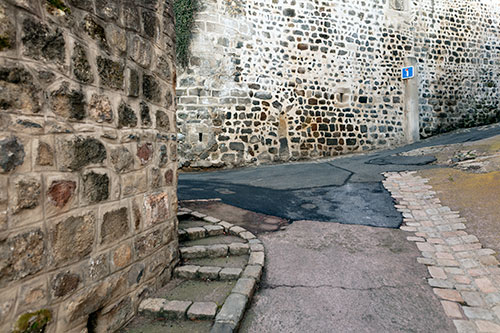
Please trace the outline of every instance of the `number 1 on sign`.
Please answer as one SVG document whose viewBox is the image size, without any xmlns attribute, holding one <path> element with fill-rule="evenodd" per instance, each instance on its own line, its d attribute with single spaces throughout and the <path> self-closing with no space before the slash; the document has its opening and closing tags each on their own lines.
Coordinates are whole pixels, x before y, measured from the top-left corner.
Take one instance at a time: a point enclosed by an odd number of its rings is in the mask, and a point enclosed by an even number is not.
<svg viewBox="0 0 500 333">
<path fill-rule="evenodd" d="M 414 77 L 414 68 L 413 66 L 409 66 L 402 69 L 401 74 L 402 72 L 402 79 L 409 79 Z"/>
</svg>

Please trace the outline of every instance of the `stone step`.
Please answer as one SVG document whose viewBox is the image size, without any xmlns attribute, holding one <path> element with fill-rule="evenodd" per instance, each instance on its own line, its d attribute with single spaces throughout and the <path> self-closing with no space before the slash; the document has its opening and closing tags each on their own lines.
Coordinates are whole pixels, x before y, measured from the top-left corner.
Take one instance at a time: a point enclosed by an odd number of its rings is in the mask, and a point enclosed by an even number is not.
<svg viewBox="0 0 500 333">
<path fill-rule="evenodd" d="M 179 226 L 179 241 L 195 240 L 204 238 L 214 236 L 224 235 L 225 231 L 223 227 L 219 225 L 208 225 L 206 224 L 202 226 L 192 227 L 182 229 Z"/>
<path fill-rule="evenodd" d="M 198 302 L 214 302 L 219 306 L 223 304 L 227 296 L 229 295 L 236 284 L 236 280 L 215 281 L 193 280 L 173 278 L 169 283 L 150 296 L 153 298 L 161 298 L 167 300 L 172 300 Z"/>
<path fill-rule="evenodd" d="M 146 316 L 156 317 L 160 317 L 175 320 L 213 320 L 216 316 L 218 307 L 216 303 L 212 302 L 196 302 L 181 300 L 167 300 L 163 298 L 148 298 L 143 300 L 139 306 L 139 313 Z"/>
<path fill-rule="evenodd" d="M 235 256 L 232 255 L 230 256 L 214 258 L 200 258 L 185 260 L 184 263 L 185 265 L 208 266 L 214 266 L 224 268 L 228 267 L 233 268 L 240 268 L 244 269 L 248 263 L 249 255 L 245 255 Z"/>
<path fill-rule="evenodd" d="M 220 244 L 243 243 L 247 243 L 247 241 L 242 239 L 242 238 L 235 236 L 225 234 L 227 235 L 221 235 L 208 237 L 201 239 L 185 241 L 180 244 L 181 248 L 182 247 L 201 245 L 211 245 Z"/>
<path fill-rule="evenodd" d="M 120 333 L 162 333 L 166 332 L 173 333 L 209 333 L 213 324 L 213 321 L 202 320 L 198 321 L 184 320 L 169 320 L 165 318 L 146 316 L 138 314 L 126 327 L 117 331 Z"/>
<path fill-rule="evenodd" d="M 250 250 L 249 245 L 244 243 L 232 243 L 230 244 L 201 245 L 182 247 L 180 249 L 180 255 L 182 259 L 191 259 L 202 258 L 209 257 L 207 258 L 224 257 L 230 255 L 241 255 L 248 254 Z"/>
<path fill-rule="evenodd" d="M 193 227 L 203 227 L 203 226 L 208 224 L 206 221 L 202 220 L 187 220 L 183 221 L 179 221 L 179 226 L 178 224 L 179 229 L 185 229 Z"/>
<path fill-rule="evenodd" d="M 176 267 L 174 271 L 174 277 L 186 279 L 190 279 L 213 280 L 211 281 L 220 280 L 224 281 L 229 280 L 235 280 L 239 278 L 243 271 L 242 268 L 221 267 L 213 266 L 206 266 L 186 265 Z"/>
</svg>

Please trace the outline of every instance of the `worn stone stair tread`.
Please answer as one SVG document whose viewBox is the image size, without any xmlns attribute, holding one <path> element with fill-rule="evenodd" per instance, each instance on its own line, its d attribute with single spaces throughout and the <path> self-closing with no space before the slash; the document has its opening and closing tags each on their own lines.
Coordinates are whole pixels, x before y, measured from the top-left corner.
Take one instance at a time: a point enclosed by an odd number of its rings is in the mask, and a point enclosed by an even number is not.
<svg viewBox="0 0 500 333">
<path fill-rule="evenodd" d="M 209 266 L 215 266 L 225 268 L 225 267 L 240 268 L 244 268 L 247 264 L 249 259 L 249 255 L 236 255 L 232 256 L 213 258 L 204 258 L 190 259 L 185 261 L 185 265 Z"/>
<path fill-rule="evenodd" d="M 202 245 L 226 244 L 235 243 L 243 243 L 247 242 L 243 239 L 239 237 L 231 235 L 220 235 L 216 236 L 210 236 L 205 238 L 194 240 L 186 241 L 181 243 L 179 247 L 184 247 Z"/>
<path fill-rule="evenodd" d="M 213 302 L 218 305 L 222 305 L 227 297 L 231 292 L 236 283 L 236 280 L 224 281 L 213 281 L 193 280 L 189 280 L 174 278 L 165 286 L 156 292 L 150 297 L 159 298 L 163 298 L 167 300 L 174 300 L 200 302 Z"/>
<path fill-rule="evenodd" d="M 208 222 L 201 220 L 185 220 L 183 221 L 179 221 L 179 229 L 183 229 L 195 227 L 202 227 L 209 224 Z"/>
<path fill-rule="evenodd" d="M 243 272 L 242 268 L 207 266 L 184 265 L 175 268 L 174 273 L 174 277 L 184 279 L 197 280 L 195 279 L 208 280 L 233 280 L 237 279 L 241 276 Z"/>
<path fill-rule="evenodd" d="M 172 333 L 208 333 L 213 325 L 212 321 L 173 320 L 162 318 L 152 318 L 140 315 L 137 315 L 134 319 L 127 327 L 117 332 L 120 333 L 163 333 L 167 332 Z"/>
<path fill-rule="evenodd" d="M 224 227 L 219 225 L 209 225 L 205 224 L 205 225 L 194 227 L 190 227 L 183 229 L 179 229 L 179 240 L 182 242 L 197 240 L 211 237 L 222 236 L 224 235 L 225 231 Z"/>
</svg>

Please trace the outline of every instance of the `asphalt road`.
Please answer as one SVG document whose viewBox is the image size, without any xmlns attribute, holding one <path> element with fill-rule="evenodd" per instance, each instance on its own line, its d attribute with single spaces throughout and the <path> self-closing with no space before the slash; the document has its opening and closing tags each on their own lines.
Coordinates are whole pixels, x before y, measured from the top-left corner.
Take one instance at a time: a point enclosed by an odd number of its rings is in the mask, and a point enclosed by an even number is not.
<svg viewBox="0 0 500 333">
<path fill-rule="evenodd" d="M 395 149 L 304 163 L 290 163 L 211 172 L 191 173 L 181 173 L 179 177 L 178 194 L 180 200 L 205 199 L 220 198 L 224 203 L 259 213 L 275 216 L 293 221 L 302 220 L 310 220 L 393 228 L 399 228 L 403 218 L 395 209 L 390 195 L 383 187 L 381 183 L 383 177 L 381 173 L 389 171 L 418 170 L 437 166 L 431 164 L 435 159 L 431 156 L 399 156 L 398 153 L 429 146 L 469 142 L 479 140 L 500 134 L 500 126 L 496 124 L 487 126 L 463 130 L 437 136 Z"/>
</svg>

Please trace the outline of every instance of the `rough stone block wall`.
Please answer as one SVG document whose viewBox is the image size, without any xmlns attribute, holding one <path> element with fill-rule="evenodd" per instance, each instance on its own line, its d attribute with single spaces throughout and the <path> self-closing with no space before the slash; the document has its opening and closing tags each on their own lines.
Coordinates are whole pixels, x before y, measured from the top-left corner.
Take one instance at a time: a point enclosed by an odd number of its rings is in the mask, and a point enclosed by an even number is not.
<svg viewBox="0 0 500 333">
<path fill-rule="evenodd" d="M 132 318 L 141 299 L 168 280 L 178 257 L 176 206 L 177 160 L 175 107 L 174 28 L 171 0 L 2 0 L 0 4 L 0 332 L 22 331 L 28 326 L 47 324 L 45 332 L 94 332 L 115 331 Z"/>
<path fill-rule="evenodd" d="M 418 63 L 420 130 L 421 136 L 427 136 L 454 128 L 474 125 L 500 120 L 499 98 L 500 72 L 500 7 L 491 0 L 456 1 L 452 0 L 363 0 L 305 1 L 201 0 L 202 7 L 196 18 L 196 34 L 191 46 L 192 55 L 189 67 L 178 72 L 178 106 L 177 121 L 180 132 L 179 155 L 181 167 L 193 168 L 236 166 L 253 163 L 310 159 L 397 145 L 408 142 L 408 135 L 405 131 L 405 86 L 400 71 L 410 57 L 415 57 Z"/>
</svg>

